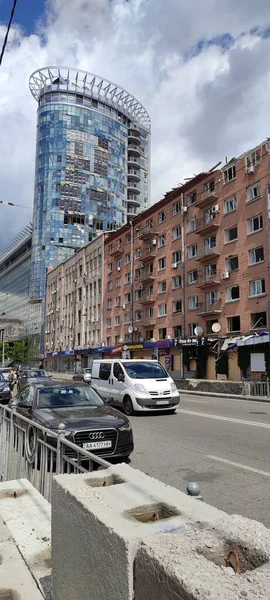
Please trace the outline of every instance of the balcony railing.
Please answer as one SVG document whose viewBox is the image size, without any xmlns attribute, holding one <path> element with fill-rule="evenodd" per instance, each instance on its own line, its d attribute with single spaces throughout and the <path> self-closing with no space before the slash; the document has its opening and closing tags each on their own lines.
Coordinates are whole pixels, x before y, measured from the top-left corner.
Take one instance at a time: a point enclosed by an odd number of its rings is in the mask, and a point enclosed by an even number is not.
<svg viewBox="0 0 270 600">
<path fill-rule="evenodd" d="M 142 280 L 141 278 L 142 283 L 145 283 L 155 281 L 156 276 L 155 276 L 153 272 L 149 273 L 146 273 L 142 275 Z"/>
<path fill-rule="evenodd" d="M 206 235 L 204 234 L 215 232 L 219 228 L 219 224 L 217 221 L 215 212 L 214 214 L 209 217 L 204 217 L 200 219 L 196 220 L 196 229 L 195 229 L 194 233 L 199 234 Z"/>
<path fill-rule="evenodd" d="M 149 294 L 145 293 L 147 294 L 142 294 L 141 298 L 139 302 L 142 304 L 154 303 L 155 301 L 155 295 L 153 294 Z"/>
<path fill-rule="evenodd" d="M 218 200 L 219 196 L 219 194 L 215 186 L 205 190 L 203 195 L 198 199 L 198 203 L 199 207 L 205 207 Z"/>
<path fill-rule="evenodd" d="M 150 260 L 155 258 L 156 254 L 156 250 L 157 246 L 155 245 L 151 246 L 153 247 L 147 249 L 142 255 L 140 258 L 141 261 L 144 262 L 150 261 Z"/>
<path fill-rule="evenodd" d="M 220 281 L 217 276 L 216 274 L 215 276 L 207 277 L 198 281 L 197 287 L 202 288 L 206 288 L 212 286 L 220 285 L 221 282 Z"/>
<path fill-rule="evenodd" d="M 219 299 L 211 299 L 213 300 L 208 300 L 204 302 L 199 304 L 197 310 L 198 314 L 202 315 L 207 314 L 217 314 L 221 313 L 221 300 Z"/>
<path fill-rule="evenodd" d="M 208 260 L 209 258 L 211 259 L 220 255 L 220 251 L 216 246 L 211 248 L 206 248 L 200 249 L 196 257 L 195 256 L 195 260 L 202 261 Z"/>
<path fill-rule="evenodd" d="M 157 236 L 157 234 L 154 229 L 150 227 L 147 227 L 141 231 L 139 235 L 139 239 L 140 238 L 144 240 L 147 240 Z"/>
<path fill-rule="evenodd" d="M 122 244 L 117 244 L 113 246 L 110 252 L 110 255 L 113 256 L 121 255 L 123 253 L 123 249 Z"/>
</svg>

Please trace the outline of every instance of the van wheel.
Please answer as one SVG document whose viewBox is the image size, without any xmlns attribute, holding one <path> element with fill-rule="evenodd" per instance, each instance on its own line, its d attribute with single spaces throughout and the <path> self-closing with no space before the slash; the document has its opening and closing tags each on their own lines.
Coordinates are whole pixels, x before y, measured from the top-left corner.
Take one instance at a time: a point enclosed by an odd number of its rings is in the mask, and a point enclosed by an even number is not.
<svg viewBox="0 0 270 600">
<path fill-rule="evenodd" d="M 123 407 L 124 411 L 127 416 L 131 416 L 132 415 L 134 411 L 133 410 L 133 405 L 131 399 L 129 397 L 125 397 L 123 403 Z"/>
</svg>

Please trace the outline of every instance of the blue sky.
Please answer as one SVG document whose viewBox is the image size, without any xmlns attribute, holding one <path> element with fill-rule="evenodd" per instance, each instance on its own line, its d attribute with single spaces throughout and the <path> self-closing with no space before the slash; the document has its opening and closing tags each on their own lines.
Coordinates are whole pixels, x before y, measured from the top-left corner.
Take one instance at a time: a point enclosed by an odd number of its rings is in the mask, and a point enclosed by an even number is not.
<svg viewBox="0 0 270 600">
<path fill-rule="evenodd" d="M 40 18 L 44 10 L 45 4 L 45 0 L 18 0 L 15 14 L 14 23 L 18 23 L 24 29 L 25 33 L 30 34 L 34 32 L 35 30 L 36 21 Z M 0 23 L 5 24 L 8 22 L 13 2 L 13 0 L 0 0 Z"/>
</svg>

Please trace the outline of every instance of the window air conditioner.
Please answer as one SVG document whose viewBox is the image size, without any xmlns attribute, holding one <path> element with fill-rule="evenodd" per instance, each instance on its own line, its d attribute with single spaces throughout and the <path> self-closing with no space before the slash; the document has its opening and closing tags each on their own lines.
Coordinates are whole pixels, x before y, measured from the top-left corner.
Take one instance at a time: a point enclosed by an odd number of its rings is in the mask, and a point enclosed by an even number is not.
<svg viewBox="0 0 270 600">
<path fill-rule="evenodd" d="M 221 278 L 224 280 L 229 278 L 230 277 L 230 273 L 227 271 L 226 271 L 221 274 Z"/>
<path fill-rule="evenodd" d="M 178 265 L 178 263 L 173 263 L 172 266 L 173 269 L 176 269 Z"/>
<path fill-rule="evenodd" d="M 182 211 L 183 214 L 187 213 L 188 209 L 188 207 L 187 206 L 183 206 Z"/>
<path fill-rule="evenodd" d="M 117 268 L 117 271 L 121 271 L 121 267 L 119 265 Z"/>
<path fill-rule="evenodd" d="M 254 173 L 255 168 L 254 165 L 251 165 L 247 167 L 247 170 L 246 170 L 248 174 L 253 173 Z"/>
<path fill-rule="evenodd" d="M 122 306 L 122 309 L 125 309 L 126 307 L 126 305 L 124 303 Z"/>
<path fill-rule="evenodd" d="M 152 246 L 156 246 L 157 242 L 158 241 L 154 238 L 152 241 Z"/>
<path fill-rule="evenodd" d="M 219 211 L 219 205 L 214 205 L 211 209 L 211 213 L 214 214 L 218 213 Z"/>
</svg>

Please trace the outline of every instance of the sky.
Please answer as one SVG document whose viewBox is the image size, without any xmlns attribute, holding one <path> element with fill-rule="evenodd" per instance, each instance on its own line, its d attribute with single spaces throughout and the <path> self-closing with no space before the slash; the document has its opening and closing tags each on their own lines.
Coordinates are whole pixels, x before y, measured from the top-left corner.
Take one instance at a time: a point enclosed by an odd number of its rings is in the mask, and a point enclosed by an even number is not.
<svg viewBox="0 0 270 600">
<path fill-rule="evenodd" d="M 59 65 L 81 68 L 114 81 L 139 99 L 149 112 L 152 121 L 151 174 L 151 203 L 156 202 L 170 189 L 194 174 L 240 154 L 270 136 L 269 109 L 270 85 L 270 21 L 269 0 L 180 0 L 58 0 L 18 0 L 14 21 L 5 55 L 0 70 L 0 201 L 22 204 L 21 209 L 0 204 L 0 251 L 32 217 L 35 153 L 36 117 L 37 106 L 29 91 L 28 83 L 31 73 L 41 67 Z M 0 0 L 0 47 L 4 38 L 13 0 Z"/>
</svg>

